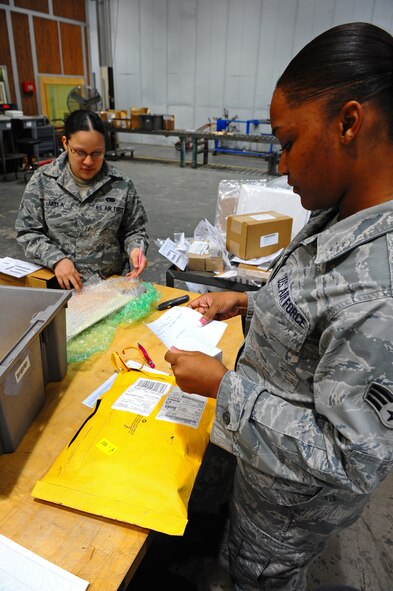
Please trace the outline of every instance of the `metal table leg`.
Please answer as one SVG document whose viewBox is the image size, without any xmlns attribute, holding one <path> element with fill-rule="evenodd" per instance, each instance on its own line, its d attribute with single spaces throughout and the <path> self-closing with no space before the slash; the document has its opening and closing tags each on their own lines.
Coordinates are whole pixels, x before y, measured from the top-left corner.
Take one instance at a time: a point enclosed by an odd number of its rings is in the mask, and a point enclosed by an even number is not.
<svg viewBox="0 0 393 591">
<path fill-rule="evenodd" d="M 180 139 L 181 143 L 180 158 L 180 167 L 185 167 L 186 151 L 186 139 L 185 137 L 181 137 Z"/>
<path fill-rule="evenodd" d="M 194 137 L 192 137 L 192 168 L 197 168 L 197 163 L 198 145 L 198 139 Z"/>
<path fill-rule="evenodd" d="M 208 161 L 209 145 L 209 141 L 208 139 L 204 139 L 203 156 L 203 165 L 206 166 L 208 165 Z"/>
</svg>

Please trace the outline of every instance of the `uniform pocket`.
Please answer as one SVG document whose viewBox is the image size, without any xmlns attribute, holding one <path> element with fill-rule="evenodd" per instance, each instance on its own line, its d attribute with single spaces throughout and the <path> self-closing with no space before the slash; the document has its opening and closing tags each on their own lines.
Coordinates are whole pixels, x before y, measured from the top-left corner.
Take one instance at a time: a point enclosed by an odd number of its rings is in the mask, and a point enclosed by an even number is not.
<svg viewBox="0 0 393 591">
<path fill-rule="evenodd" d="M 296 372 L 301 350 L 308 335 L 309 329 L 309 323 L 304 313 L 295 302 L 293 297 L 287 285 L 287 280 L 283 278 L 277 282 L 263 287 L 257 297 L 255 311 L 252 323 L 252 329 L 249 334 L 251 342 L 247 353 L 255 358 L 255 367 L 264 367 L 271 381 L 275 383 L 279 389 L 284 389 L 290 392 L 294 391 L 299 382 L 299 377 Z"/>
</svg>

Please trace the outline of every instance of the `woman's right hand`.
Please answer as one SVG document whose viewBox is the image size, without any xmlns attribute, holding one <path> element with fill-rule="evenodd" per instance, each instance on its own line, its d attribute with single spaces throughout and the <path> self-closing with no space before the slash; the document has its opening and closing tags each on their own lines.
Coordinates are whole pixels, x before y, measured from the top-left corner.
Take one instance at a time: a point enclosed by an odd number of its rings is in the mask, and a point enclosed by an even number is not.
<svg viewBox="0 0 393 591">
<path fill-rule="evenodd" d="M 57 280 L 61 288 L 66 289 L 70 289 L 75 288 L 77 292 L 80 292 L 82 288 L 82 280 L 80 275 L 76 268 L 71 260 L 67 258 L 63 258 L 55 265 L 54 270 Z"/>
<path fill-rule="evenodd" d="M 204 326 L 212 320 L 225 320 L 240 314 L 241 315 L 246 313 L 248 302 L 248 297 L 246 293 L 242 292 L 237 292 L 225 291 L 223 292 L 206 293 L 189 303 L 188 306 L 200 312 L 203 316 L 200 320 L 200 323 Z"/>
</svg>

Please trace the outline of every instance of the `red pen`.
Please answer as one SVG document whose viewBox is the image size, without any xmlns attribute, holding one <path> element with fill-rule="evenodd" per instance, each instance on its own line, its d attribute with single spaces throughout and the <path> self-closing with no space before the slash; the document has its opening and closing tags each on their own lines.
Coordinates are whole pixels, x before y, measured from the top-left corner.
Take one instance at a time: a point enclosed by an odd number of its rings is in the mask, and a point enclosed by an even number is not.
<svg viewBox="0 0 393 591">
<path fill-rule="evenodd" d="M 155 364 L 154 363 L 150 358 L 147 352 L 141 344 L 137 343 L 137 345 L 139 349 L 143 355 L 148 364 L 151 368 L 155 368 Z"/>
</svg>

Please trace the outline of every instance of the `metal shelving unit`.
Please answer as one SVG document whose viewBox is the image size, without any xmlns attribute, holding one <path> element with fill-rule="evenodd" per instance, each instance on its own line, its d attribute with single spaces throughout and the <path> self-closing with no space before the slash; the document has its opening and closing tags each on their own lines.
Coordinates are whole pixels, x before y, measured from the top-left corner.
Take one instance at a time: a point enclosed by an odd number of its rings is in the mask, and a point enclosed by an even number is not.
<svg viewBox="0 0 393 591">
<path fill-rule="evenodd" d="M 230 134 L 230 137 L 215 139 L 213 154 L 218 153 L 227 153 L 241 155 L 254 156 L 261 157 L 265 159 L 273 154 L 275 141 L 272 141 L 273 136 L 271 134 L 270 123 L 270 119 L 249 119 L 245 120 L 239 119 L 234 119 L 218 118 L 216 121 L 216 132 L 226 133 Z M 259 151 L 257 150 L 246 150 L 238 148 L 229 148 L 224 145 L 232 139 L 234 135 L 241 135 L 244 142 L 244 136 L 250 136 L 250 141 L 256 142 L 260 139 L 260 143 L 267 143 L 266 140 L 270 140 L 268 149 Z M 258 129 L 263 125 L 268 127 L 269 129 L 263 132 Z M 243 127 L 243 130 L 239 129 L 239 125 Z"/>
</svg>

